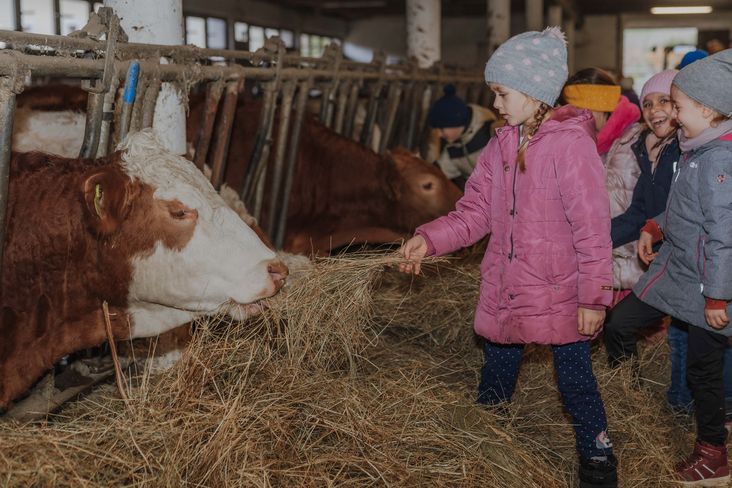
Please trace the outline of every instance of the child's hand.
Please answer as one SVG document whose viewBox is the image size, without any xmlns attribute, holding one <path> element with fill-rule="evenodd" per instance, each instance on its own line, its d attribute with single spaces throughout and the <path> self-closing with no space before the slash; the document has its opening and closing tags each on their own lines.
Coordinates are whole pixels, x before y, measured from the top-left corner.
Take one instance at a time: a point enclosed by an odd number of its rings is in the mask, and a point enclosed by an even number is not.
<svg viewBox="0 0 732 488">
<path fill-rule="evenodd" d="M 719 329 L 723 329 L 729 324 L 729 320 L 725 309 L 713 309 L 705 308 L 705 318 L 707 322 L 712 328 Z"/>
<path fill-rule="evenodd" d="M 428 250 L 428 246 L 426 241 L 421 235 L 416 235 L 404 243 L 398 252 L 413 263 L 401 263 L 399 266 L 401 272 L 419 274 L 421 269 L 421 262 Z"/>
<path fill-rule="evenodd" d="M 596 310 L 580 307 L 578 309 L 578 331 L 581 335 L 592 336 L 601 328 L 604 322 L 606 314 L 605 310 Z"/>
<path fill-rule="evenodd" d="M 638 251 L 639 257 L 644 264 L 648 265 L 656 258 L 657 254 L 653 252 L 653 238 L 651 234 L 645 231 L 642 231 L 638 243 Z"/>
</svg>

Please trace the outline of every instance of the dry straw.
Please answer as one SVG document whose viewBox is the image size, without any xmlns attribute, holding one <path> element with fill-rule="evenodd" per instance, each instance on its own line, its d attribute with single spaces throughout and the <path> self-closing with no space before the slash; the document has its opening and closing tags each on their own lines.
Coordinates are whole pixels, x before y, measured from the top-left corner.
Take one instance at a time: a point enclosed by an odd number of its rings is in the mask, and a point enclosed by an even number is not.
<svg viewBox="0 0 732 488">
<path fill-rule="evenodd" d="M 77 487 L 95 486 L 208 487 L 247 486 L 394 486 L 561 487 L 574 484 L 575 460 L 571 427 L 559 404 L 548 355 L 541 349 L 528 351 L 514 404 L 507 409 L 485 409 L 472 402 L 481 353 L 472 334 L 471 322 L 479 281 L 477 266 L 438 262 L 428 267 L 426 278 L 401 275 L 389 267 L 399 261 L 394 255 L 370 254 L 323 259 L 299 273 L 302 277 L 274 299 L 262 316 L 237 325 L 222 319 L 198 323 L 194 339 L 178 366 L 161 376 L 136 378 L 127 409 L 112 386 L 68 407 L 47 422 L 23 425 L 0 421 L 0 486 Z M 660 343 L 647 350 L 642 367 L 654 379 L 649 388 L 633 386 L 626 371 L 611 372 L 602 367 L 602 352 L 598 350 L 596 363 L 621 463 L 622 486 L 666 486 L 671 456 L 679 453 L 670 447 L 675 422 L 662 408 L 661 393 L 664 381 L 665 348 Z M 688 444 L 688 432 L 677 435 L 675 445 Z"/>
</svg>

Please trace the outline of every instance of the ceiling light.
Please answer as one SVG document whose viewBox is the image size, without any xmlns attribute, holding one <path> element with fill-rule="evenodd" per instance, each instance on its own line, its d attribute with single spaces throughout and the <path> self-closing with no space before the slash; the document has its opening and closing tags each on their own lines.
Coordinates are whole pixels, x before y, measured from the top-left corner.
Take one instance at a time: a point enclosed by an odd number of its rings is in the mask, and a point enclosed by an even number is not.
<svg viewBox="0 0 732 488">
<path fill-rule="evenodd" d="M 707 14 L 712 12 L 712 6 L 684 6 L 682 7 L 655 7 L 651 8 L 651 13 L 654 14 Z"/>
</svg>

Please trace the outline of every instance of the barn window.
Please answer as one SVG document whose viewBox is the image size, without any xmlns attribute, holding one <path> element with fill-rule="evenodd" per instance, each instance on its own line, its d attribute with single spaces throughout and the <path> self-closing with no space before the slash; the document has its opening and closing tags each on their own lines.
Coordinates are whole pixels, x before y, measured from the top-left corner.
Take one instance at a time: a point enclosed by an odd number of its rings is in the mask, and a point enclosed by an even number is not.
<svg viewBox="0 0 732 488">
<path fill-rule="evenodd" d="M 186 43 L 189 44 L 204 48 L 206 47 L 206 21 L 203 17 L 187 16 L 185 17 L 186 37 Z"/>
<path fill-rule="evenodd" d="M 67 35 L 74 31 L 79 30 L 85 26 L 89 17 L 89 3 L 85 0 L 60 0 L 60 23 L 61 35 Z"/>
<path fill-rule="evenodd" d="M 207 45 L 206 47 L 214 49 L 227 49 L 227 22 L 223 19 L 212 17 L 208 17 L 206 20 L 207 34 Z"/>
<path fill-rule="evenodd" d="M 260 48 L 264 46 L 265 39 L 265 35 L 264 28 L 257 26 L 249 26 L 249 50 L 253 52 Z"/>
<path fill-rule="evenodd" d="M 292 31 L 283 29 L 281 30 L 280 31 L 280 37 L 284 43 L 287 49 L 288 48 L 294 48 L 294 34 Z"/>
<path fill-rule="evenodd" d="M 15 21 L 15 0 L 0 0 L 0 29 L 7 30 L 16 30 Z"/>
<path fill-rule="evenodd" d="M 234 48 L 238 50 L 248 50 L 249 40 L 249 36 L 248 32 L 249 26 L 246 22 L 234 22 L 234 41 L 235 43 Z"/>
<path fill-rule="evenodd" d="M 322 56 L 326 46 L 332 43 L 341 43 L 338 39 L 310 34 L 301 34 L 300 39 L 300 54 L 309 57 L 318 57 Z"/>
<path fill-rule="evenodd" d="M 21 22 L 22 30 L 26 32 L 44 34 L 56 34 L 53 0 L 21 0 L 20 4 L 21 8 Z"/>
</svg>

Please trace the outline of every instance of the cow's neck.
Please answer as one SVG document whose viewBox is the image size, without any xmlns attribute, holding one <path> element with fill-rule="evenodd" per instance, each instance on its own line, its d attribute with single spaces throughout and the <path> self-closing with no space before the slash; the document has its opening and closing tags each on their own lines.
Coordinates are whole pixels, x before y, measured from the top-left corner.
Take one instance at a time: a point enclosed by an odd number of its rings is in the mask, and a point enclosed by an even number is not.
<svg viewBox="0 0 732 488">
<path fill-rule="evenodd" d="M 5 250 L 3 257 L 0 325 L 0 407 L 23 391 L 65 354 L 99 344 L 105 340 L 104 318 L 101 311 L 102 300 L 107 300 L 111 306 L 113 331 L 117 337 L 129 335 L 128 321 L 125 313 L 126 297 L 125 288 L 129 288 L 130 266 L 122 260 L 114 261 L 114 252 L 108 255 L 102 247 L 107 245 L 89 232 L 85 226 L 83 199 L 80 193 L 83 186 L 84 161 L 49 160 L 47 155 L 15 153 L 12 158 Z"/>
</svg>

